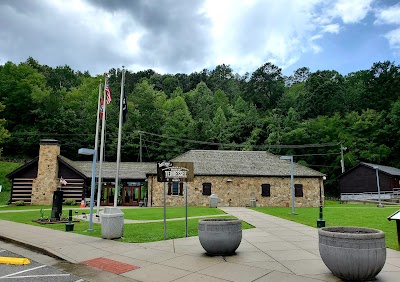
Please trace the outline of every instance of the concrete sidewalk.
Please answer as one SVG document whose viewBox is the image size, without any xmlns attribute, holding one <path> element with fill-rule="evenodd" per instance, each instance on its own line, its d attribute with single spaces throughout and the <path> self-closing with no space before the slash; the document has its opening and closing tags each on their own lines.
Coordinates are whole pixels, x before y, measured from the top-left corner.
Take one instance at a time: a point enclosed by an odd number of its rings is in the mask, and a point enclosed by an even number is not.
<svg viewBox="0 0 400 282">
<path fill-rule="evenodd" d="M 243 238 L 235 256 L 224 256 L 210 257 L 206 255 L 199 242 L 198 237 L 193 237 L 141 244 L 124 243 L 92 237 L 0 220 L 0 237 L 7 238 L 37 249 L 54 255 L 73 263 L 82 263 L 95 259 L 104 258 L 138 267 L 137 269 L 124 272 L 120 274 L 121 280 L 128 278 L 138 281 L 241 281 L 277 281 L 281 282 L 288 281 L 342 281 L 330 273 L 320 258 L 318 248 L 318 233 L 317 229 L 268 215 L 244 208 L 225 207 L 220 209 L 255 226 L 256 228 L 243 231 Z M 400 252 L 388 249 L 386 264 L 382 271 L 377 277 L 377 281 L 388 282 L 400 281 Z"/>
</svg>

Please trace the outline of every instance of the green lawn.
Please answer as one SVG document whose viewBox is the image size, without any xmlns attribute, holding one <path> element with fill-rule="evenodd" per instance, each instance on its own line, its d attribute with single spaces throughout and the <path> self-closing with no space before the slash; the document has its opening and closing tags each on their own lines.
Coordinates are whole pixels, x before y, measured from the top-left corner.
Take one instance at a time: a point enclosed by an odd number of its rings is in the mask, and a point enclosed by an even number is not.
<svg viewBox="0 0 400 282">
<path fill-rule="evenodd" d="M 137 243 L 158 241 L 163 240 L 164 228 L 163 222 L 158 222 L 131 224 L 124 224 L 124 237 L 118 240 L 125 242 Z M 65 231 L 65 224 L 41 224 L 31 221 L 40 217 L 40 208 L 36 211 L 16 212 L 8 212 L 0 213 L 0 219 L 49 228 L 57 230 Z M 163 208 L 139 208 L 137 209 L 123 209 L 125 219 L 127 214 L 134 219 L 148 220 L 159 219 L 163 219 Z M 185 220 L 167 221 L 167 239 L 177 238 L 181 238 L 185 236 Z M 93 232 L 86 232 L 89 226 L 89 222 L 83 221 L 74 224 L 74 233 L 98 237 L 101 237 L 101 226 L 95 222 L 98 220 L 94 216 L 93 221 Z M 214 209 L 203 207 L 189 207 L 189 216 L 203 216 L 219 214 L 226 214 L 218 209 Z M 179 218 L 184 217 L 185 211 L 184 207 L 167 207 L 167 218 Z M 188 218 L 188 226 L 189 236 L 197 236 L 197 223 L 199 219 L 192 219 Z M 254 227 L 244 222 L 242 222 L 243 229 L 253 228 Z M 44 213 L 44 217 L 50 217 L 51 211 L 47 209 Z M 68 215 L 68 208 L 63 207 L 63 216 Z M 89 214 L 89 209 L 78 210 L 79 214 L 83 212 Z"/>
<path fill-rule="evenodd" d="M 6 175 L 14 170 L 20 166 L 21 164 L 17 163 L 7 162 L 0 162 L 0 185 L 2 185 L 2 192 L 0 192 L 0 206 L 2 205 L 6 205 L 9 200 L 10 197 L 11 183 L 8 178 L 4 177 Z"/>
<path fill-rule="evenodd" d="M 388 221 L 386 218 L 396 211 L 400 209 L 400 206 L 386 206 L 383 208 L 379 208 L 372 204 L 340 204 L 337 202 L 325 201 L 325 206 L 323 210 L 323 217 L 326 222 L 326 226 L 355 226 L 373 228 L 381 230 L 385 233 L 387 247 L 392 249 L 399 250 L 397 239 L 396 223 L 393 221 Z M 307 225 L 309 226 L 316 227 L 316 222 L 319 216 L 319 208 L 295 208 L 295 212 L 299 215 L 291 215 L 291 208 L 276 208 L 268 207 L 266 208 L 253 208 L 254 210 Z"/>
</svg>

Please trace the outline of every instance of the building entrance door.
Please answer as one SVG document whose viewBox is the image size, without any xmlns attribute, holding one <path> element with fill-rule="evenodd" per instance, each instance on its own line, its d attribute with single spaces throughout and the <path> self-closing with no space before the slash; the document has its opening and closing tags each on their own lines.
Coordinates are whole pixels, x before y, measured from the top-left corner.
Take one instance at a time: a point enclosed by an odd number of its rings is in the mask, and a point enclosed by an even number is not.
<svg viewBox="0 0 400 282">
<path fill-rule="evenodd" d="M 114 204 L 114 198 L 115 190 L 115 186 L 111 185 L 104 185 L 102 191 L 102 196 L 101 205 L 104 206 L 113 206 Z"/>
<path fill-rule="evenodd" d="M 122 196 L 123 194 L 123 205 L 126 206 L 137 206 L 139 205 L 141 189 L 140 188 L 142 187 L 132 186 L 124 186 Z"/>
</svg>

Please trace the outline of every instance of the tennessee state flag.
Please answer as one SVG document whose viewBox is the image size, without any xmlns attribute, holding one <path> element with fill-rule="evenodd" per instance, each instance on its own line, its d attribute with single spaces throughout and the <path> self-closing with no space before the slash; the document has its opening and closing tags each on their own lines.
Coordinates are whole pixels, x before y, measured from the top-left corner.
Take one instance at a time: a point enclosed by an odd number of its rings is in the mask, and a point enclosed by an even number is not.
<svg viewBox="0 0 400 282">
<path fill-rule="evenodd" d="M 100 109 L 99 116 L 101 120 L 103 118 L 104 106 L 104 100 L 101 96 L 100 101 Z"/>
</svg>

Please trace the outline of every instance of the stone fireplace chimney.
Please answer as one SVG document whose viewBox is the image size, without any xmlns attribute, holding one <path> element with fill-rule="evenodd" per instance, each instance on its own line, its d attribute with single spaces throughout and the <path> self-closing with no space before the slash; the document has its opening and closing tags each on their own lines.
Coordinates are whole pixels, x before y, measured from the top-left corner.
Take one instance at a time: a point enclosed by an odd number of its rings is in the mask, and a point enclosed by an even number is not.
<svg viewBox="0 0 400 282">
<path fill-rule="evenodd" d="M 58 162 L 57 157 L 60 153 L 60 145 L 57 140 L 49 139 L 42 139 L 40 143 L 37 178 L 33 180 L 32 187 L 32 192 L 31 205 L 52 205 L 53 192 L 56 191 L 58 184 L 59 186 L 58 173 Z"/>
</svg>

